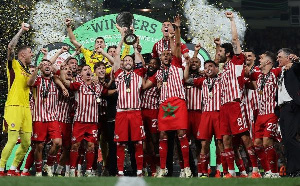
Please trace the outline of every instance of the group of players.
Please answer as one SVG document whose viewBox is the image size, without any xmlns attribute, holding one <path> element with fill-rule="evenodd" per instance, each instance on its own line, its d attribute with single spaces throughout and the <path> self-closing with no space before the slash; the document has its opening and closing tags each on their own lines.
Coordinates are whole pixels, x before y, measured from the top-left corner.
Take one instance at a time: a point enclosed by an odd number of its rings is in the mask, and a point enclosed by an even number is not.
<svg viewBox="0 0 300 186">
<path fill-rule="evenodd" d="M 276 101 L 275 97 L 283 72 L 283 66 L 287 69 L 291 67 L 291 61 L 299 58 L 288 49 L 281 49 L 277 56 L 279 68 L 273 68 L 277 55 L 267 51 L 259 57 L 260 66 L 253 65 L 256 59 L 253 51 L 242 52 L 232 12 L 227 12 L 225 16 L 231 21 L 232 43 L 221 43 L 220 39 L 215 39 L 216 51 L 215 61 L 209 60 L 204 62 L 204 71 L 200 71 L 201 62 L 197 55 L 201 48 L 200 44 L 195 45 L 194 55 L 190 58 L 186 45 L 180 42 L 180 17 L 176 16 L 173 23 L 165 21 L 162 26 L 163 38 L 153 46 L 152 58 L 146 66 L 141 52 L 141 47 L 138 42 L 133 45 L 134 54 L 129 56 L 129 46 L 125 44 L 125 50 L 121 54 L 126 28 L 117 27 L 122 37 L 118 46 L 110 46 L 106 53 L 104 40 L 101 36 L 95 40 L 95 47 L 93 51 L 87 49 L 77 42 L 72 30 L 70 19 L 66 19 L 67 31 L 71 42 L 84 56 L 85 64 L 79 65 L 74 55 L 69 57 L 57 68 L 55 61 L 63 53 L 68 51 L 68 47 L 63 47 L 51 58 L 47 59 L 47 51 L 43 49 L 44 57 L 38 67 L 30 66 L 33 55 L 29 46 L 21 47 L 18 51 L 18 59 L 13 58 L 13 50 L 21 34 L 29 29 L 25 24 L 9 44 L 7 70 L 8 68 L 9 92 L 5 110 L 4 128 L 9 131 L 8 142 L 1 155 L 0 168 L 0 176 L 13 176 L 20 175 L 18 170 L 29 146 L 31 147 L 22 176 L 30 175 L 28 170 L 35 163 L 36 176 L 42 176 L 42 168 L 46 171 L 48 176 L 61 173 L 65 167 L 65 176 L 75 177 L 81 175 L 77 165 L 85 156 L 86 164 L 85 176 L 93 176 L 93 172 L 97 167 L 99 142 L 105 164 L 109 164 L 109 156 L 117 156 L 117 176 L 124 176 L 125 148 L 130 140 L 134 151 L 137 170 L 137 176 L 143 176 L 143 167 L 150 166 L 153 177 L 164 177 L 167 173 L 166 165 L 168 150 L 168 131 L 176 131 L 181 171 L 180 177 L 192 177 L 189 161 L 190 153 L 189 149 L 191 139 L 196 140 L 198 167 L 198 177 L 209 177 L 210 143 L 214 136 L 217 149 L 216 153 L 217 164 L 215 177 L 221 177 L 221 164 L 223 168 L 223 176 L 227 178 L 236 177 L 234 162 L 240 170 L 240 177 L 248 177 L 244 163 L 239 152 L 240 145 L 245 149 L 252 171 L 251 178 L 262 178 L 258 166 L 258 160 L 264 170 L 264 178 L 279 178 L 277 162 L 278 158 L 273 144 L 281 137 L 278 131 L 278 118 L 275 114 Z M 4 174 L 4 166 L 18 137 L 22 140 L 14 161 L 8 172 Z M 116 152 L 111 152 L 108 137 L 108 128 L 113 128 L 114 140 L 116 144 Z M 109 122 L 111 114 L 108 107 L 112 104 L 116 113 L 114 126 Z M 47 156 L 47 161 L 43 167 L 43 150 L 47 143 L 51 143 Z M 56 161 L 58 165 L 55 171 L 52 170 Z M 115 104 L 110 103 L 113 96 L 116 100 Z M 61 157 L 56 158 L 61 151 Z"/>
</svg>

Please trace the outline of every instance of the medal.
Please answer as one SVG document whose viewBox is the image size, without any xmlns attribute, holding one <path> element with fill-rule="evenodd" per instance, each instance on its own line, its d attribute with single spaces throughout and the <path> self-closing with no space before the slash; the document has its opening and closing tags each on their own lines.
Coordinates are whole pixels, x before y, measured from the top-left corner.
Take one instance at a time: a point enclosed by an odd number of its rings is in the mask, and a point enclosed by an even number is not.
<svg viewBox="0 0 300 186">
<path fill-rule="evenodd" d="M 212 97 L 213 93 L 212 95 L 212 92 L 209 92 L 209 96 Z"/>
<path fill-rule="evenodd" d="M 99 103 L 101 102 L 101 99 L 98 97 L 97 96 L 96 102 Z"/>
<path fill-rule="evenodd" d="M 167 84 L 167 82 L 163 82 L 163 85 L 166 86 Z"/>
<path fill-rule="evenodd" d="M 261 90 L 257 92 L 261 95 L 263 95 L 263 91 Z"/>
<path fill-rule="evenodd" d="M 192 87 L 190 86 L 185 87 L 188 89 L 189 89 Z"/>
<path fill-rule="evenodd" d="M 127 88 L 126 91 L 128 93 L 130 93 L 130 88 Z"/>
</svg>

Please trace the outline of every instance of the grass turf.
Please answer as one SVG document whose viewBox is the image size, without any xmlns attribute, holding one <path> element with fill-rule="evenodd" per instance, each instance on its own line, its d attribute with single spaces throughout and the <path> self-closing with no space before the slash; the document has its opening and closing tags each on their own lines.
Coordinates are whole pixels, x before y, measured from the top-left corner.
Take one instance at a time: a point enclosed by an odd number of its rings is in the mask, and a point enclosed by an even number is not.
<svg viewBox="0 0 300 186">
<path fill-rule="evenodd" d="M 241 178 L 227 179 L 207 178 L 203 179 L 197 178 L 184 179 L 183 178 L 172 178 L 164 178 L 160 179 L 156 178 L 143 178 L 148 186 L 157 186 L 161 185 L 166 186 L 173 186 L 177 185 L 184 186 L 194 185 L 196 186 L 203 185 L 207 186 L 212 185 L 212 186 L 216 185 L 229 186 L 237 185 L 241 186 L 252 185 L 258 186 L 265 185 L 269 185 L 276 186 L 274 185 L 289 186 L 300 186 L 300 178 L 291 178 L 269 179 L 259 179 Z M 98 186 L 115 185 L 119 179 L 115 177 L 100 177 L 84 178 L 86 177 L 78 178 L 74 178 L 52 177 L 54 178 L 47 177 L 43 177 L 39 178 L 35 177 L 0 177 L 0 185 L 3 186 L 50 186 L 54 185 L 67 186 Z M 138 186 L 136 178 L 132 178 L 122 185 L 129 186 Z"/>
</svg>

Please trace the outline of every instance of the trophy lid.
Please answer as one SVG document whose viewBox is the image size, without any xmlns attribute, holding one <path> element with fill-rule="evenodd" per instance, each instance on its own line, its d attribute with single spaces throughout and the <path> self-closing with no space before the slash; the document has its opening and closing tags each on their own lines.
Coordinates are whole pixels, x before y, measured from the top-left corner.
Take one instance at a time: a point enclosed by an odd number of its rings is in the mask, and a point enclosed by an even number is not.
<svg viewBox="0 0 300 186">
<path fill-rule="evenodd" d="M 117 24 L 121 27 L 125 27 L 129 28 L 132 24 L 134 17 L 130 12 L 123 12 L 119 13 L 116 19 Z"/>
</svg>

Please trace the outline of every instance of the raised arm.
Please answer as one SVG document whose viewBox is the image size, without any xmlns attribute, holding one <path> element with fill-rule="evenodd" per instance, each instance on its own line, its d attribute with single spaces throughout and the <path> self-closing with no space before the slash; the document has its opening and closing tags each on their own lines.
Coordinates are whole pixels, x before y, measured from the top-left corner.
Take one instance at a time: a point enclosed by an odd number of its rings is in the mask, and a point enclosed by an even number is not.
<svg viewBox="0 0 300 186">
<path fill-rule="evenodd" d="M 214 42 L 216 46 L 216 50 L 214 62 L 217 64 L 219 64 L 220 58 L 218 54 L 218 53 L 220 49 L 221 42 L 220 38 L 216 38 L 215 37 Z"/>
<path fill-rule="evenodd" d="M 114 64 L 114 60 L 116 60 L 104 50 L 103 49 L 99 47 L 99 49 L 97 49 L 102 55 L 108 59 L 112 66 Z"/>
<path fill-rule="evenodd" d="M 14 49 L 16 46 L 20 37 L 24 32 L 29 30 L 30 25 L 26 23 L 22 23 L 20 30 L 18 32 L 12 39 L 8 45 L 7 53 L 7 57 L 8 61 L 12 61 L 14 57 Z"/>
<path fill-rule="evenodd" d="M 135 57 L 135 64 L 139 64 L 142 63 L 142 66 L 145 67 L 145 63 L 143 58 L 139 51 L 138 52 L 139 39 L 139 37 L 134 45 L 133 45 Z"/>
<path fill-rule="evenodd" d="M 114 60 L 114 71 L 116 72 L 120 67 L 121 60 L 120 55 L 122 48 L 124 40 L 125 35 L 124 28 L 122 28 L 118 25 L 116 23 L 116 26 L 119 31 L 121 35 L 121 39 L 118 46 L 117 45 L 116 54 Z"/>
<path fill-rule="evenodd" d="M 180 17 L 178 14 L 177 17 L 176 15 L 174 19 L 175 31 L 175 45 L 174 54 L 172 54 L 178 58 L 181 58 L 181 48 L 180 33 L 180 26 L 181 22 Z"/>
<path fill-rule="evenodd" d="M 233 49 L 235 54 L 240 54 L 242 52 L 239 39 L 238 40 L 238 35 L 236 25 L 234 19 L 233 13 L 231 12 L 226 12 L 225 14 L 228 19 L 230 20 L 231 24 L 232 37 L 232 41 Z"/>
<path fill-rule="evenodd" d="M 43 66 L 43 62 L 41 62 L 36 68 L 36 69 L 33 73 L 32 75 L 31 73 L 31 75 L 28 81 L 27 82 L 28 87 L 29 86 L 33 86 L 37 77 L 39 71 L 42 67 Z"/>
<path fill-rule="evenodd" d="M 63 83 L 65 87 L 70 88 L 70 84 L 71 82 L 70 81 L 66 79 L 66 74 L 64 73 L 66 73 L 63 69 L 60 74 L 60 79 L 62 83 Z"/>
<path fill-rule="evenodd" d="M 187 61 L 186 64 L 184 71 L 184 80 L 187 84 L 189 77 L 189 73 L 190 65 L 190 61 Z"/>
<path fill-rule="evenodd" d="M 77 48 L 81 47 L 81 44 L 78 42 L 77 41 L 71 27 L 71 19 L 69 18 L 67 18 L 65 22 L 67 27 L 67 31 L 70 39 L 70 42 Z"/>
<path fill-rule="evenodd" d="M 43 59 L 47 59 L 48 51 L 48 49 L 46 48 L 42 48 L 40 51 L 44 54 Z"/>
</svg>

